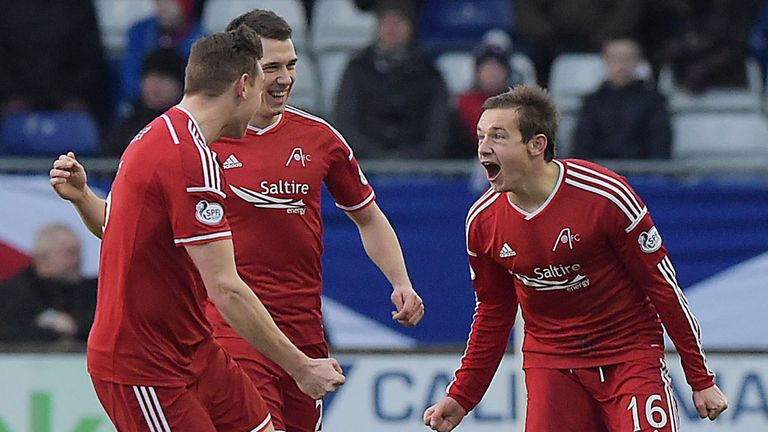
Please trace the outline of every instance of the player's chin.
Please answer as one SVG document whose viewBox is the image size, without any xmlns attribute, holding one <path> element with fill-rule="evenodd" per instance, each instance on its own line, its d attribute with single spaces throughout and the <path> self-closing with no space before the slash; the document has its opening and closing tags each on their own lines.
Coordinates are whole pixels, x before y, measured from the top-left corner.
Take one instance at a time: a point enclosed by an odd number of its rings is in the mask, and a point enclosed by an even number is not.
<svg viewBox="0 0 768 432">
<path fill-rule="evenodd" d="M 493 178 L 494 179 L 489 179 L 489 182 L 491 186 L 495 192 L 504 192 L 505 190 L 503 179 L 502 175 L 498 175 Z"/>
</svg>

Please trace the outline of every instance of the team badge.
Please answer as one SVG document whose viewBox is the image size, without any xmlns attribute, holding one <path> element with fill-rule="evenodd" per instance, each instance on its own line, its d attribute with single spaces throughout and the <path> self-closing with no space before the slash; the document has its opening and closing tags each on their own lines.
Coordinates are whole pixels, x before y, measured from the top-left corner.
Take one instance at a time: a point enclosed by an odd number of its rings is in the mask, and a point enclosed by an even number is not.
<svg viewBox="0 0 768 432">
<path fill-rule="evenodd" d="M 657 230 L 655 226 L 648 231 L 641 233 L 638 239 L 638 242 L 642 251 L 646 253 L 651 253 L 655 252 L 659 250 L 662 244 L 662 239 Z"/>
<path fill-rule="evenodd" d="M 305 153 L 301 147 L 295 147 L 292 151 L 285 165 L 286 167 L 290 166 L 293 162 L 297 162 L 301 164 L 302 167 L 306 167 L 306 163 L 311 161 L 311 155 Z"/>
<path fill-rule="evenodd" d="M 200 200 L 195 207 L 195 216 L 197 220 L 204 224 L 211 225 L 216 225 L 220 223 L 224 216 L 224 210 L 222 206 L 215 202 L 209 202 L 205 200 Z"/>
<path fill-rule="evenodd" d="M 553 246 L 552 251 L 555 252 L 560 245 L 567 245 L 570 250 L 573 250 L 574 246 L 574 242 L 578 242 L 582 239 L 579 233 L 573 234 L 571 228 L 566 227 L 562 229 L 557 236 Z"/>
</svg>

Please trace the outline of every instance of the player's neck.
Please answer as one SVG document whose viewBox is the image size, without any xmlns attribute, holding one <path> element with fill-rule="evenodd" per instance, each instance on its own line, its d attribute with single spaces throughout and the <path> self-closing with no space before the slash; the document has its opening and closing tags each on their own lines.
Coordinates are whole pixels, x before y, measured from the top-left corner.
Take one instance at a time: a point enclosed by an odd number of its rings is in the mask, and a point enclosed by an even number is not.
<svg viewBox="0 0 768 432">
<path fill-rule="evenodd" d="M 542 166 L 535 167 L 526 178 L 526 182 L 522 183 L 512 191 L 507 193 L 508 199 L 517 206 L 527 211 L 532 212 L 538 209 L 549 197 L 557 184 L 560 169 L 559 165 L 553 162 L 545 162 Z"/>
<path fill-rule="evenodd" d="M 250 120 L 249 123 L 250 126 L 260 129 L 264 129 L 272 125 L 277 122 L 280 118 L 280 114 L 271 114 L 273 113 L 265 114 L 261 114 L 257 112 Z"/>
<path fill-rule="evenodd" d="M 196 122 L 207 144 L 217 141 L 220 138 L 229 118 L 229 110 L 224 104 L 218 103 L 217 98 L 212 98 L 200 95 L 185 95 L 182 100 L 178 105 L 187 110 Z"/>
</svg>

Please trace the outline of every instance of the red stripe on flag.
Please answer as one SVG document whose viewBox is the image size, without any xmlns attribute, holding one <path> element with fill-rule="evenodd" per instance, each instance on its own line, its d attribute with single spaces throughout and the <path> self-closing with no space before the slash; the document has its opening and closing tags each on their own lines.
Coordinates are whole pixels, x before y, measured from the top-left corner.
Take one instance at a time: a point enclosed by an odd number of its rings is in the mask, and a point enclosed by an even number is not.
<svg viewBox="0 0 768 432">
<path fill-rule="evenodd" d="M 0 282 L 5 281 L 31 265 L 31 257 L 20 251 L 0 241 L 0 264 Z"/>
</svg>

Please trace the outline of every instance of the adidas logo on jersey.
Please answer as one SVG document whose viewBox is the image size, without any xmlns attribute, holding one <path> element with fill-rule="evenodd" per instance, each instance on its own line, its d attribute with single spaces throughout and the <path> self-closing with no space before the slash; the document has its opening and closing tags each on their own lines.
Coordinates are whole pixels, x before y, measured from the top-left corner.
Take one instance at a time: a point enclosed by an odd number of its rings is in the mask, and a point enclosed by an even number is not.
<svg viewBox="0 0 768 432">
<path fill-rule="evenodd" d="M 235 168 L 242 167 L 242 163 L 236 158 L 234 154 L 231 154 L 225 161 L 223 165 L 223 169 L 230 169 Z"/>
<path fill-rule="evenodd" d="M 516 256 L 516 252 L 506 243 L 504 243 L 499 253 L 499 257 L 502 258 L 507 258 Z"/>
</svg>

